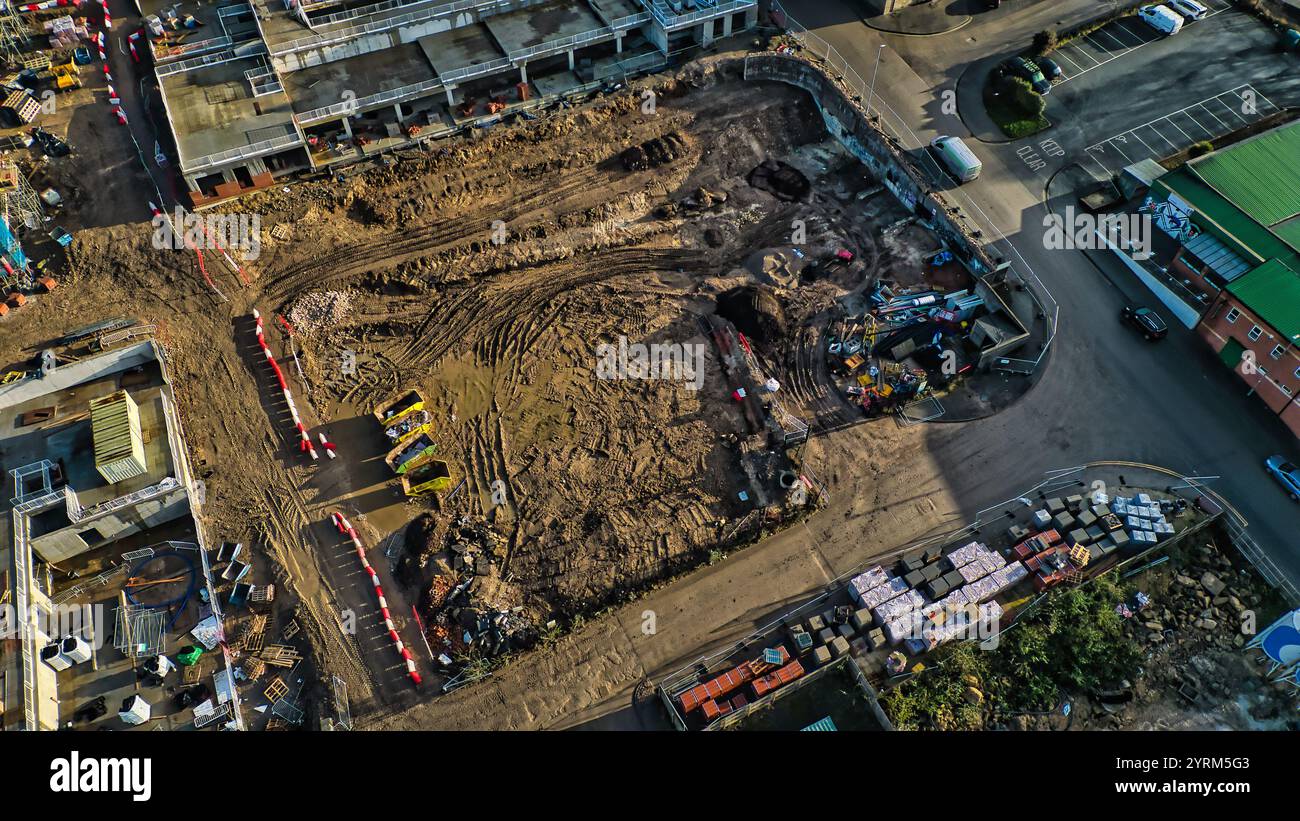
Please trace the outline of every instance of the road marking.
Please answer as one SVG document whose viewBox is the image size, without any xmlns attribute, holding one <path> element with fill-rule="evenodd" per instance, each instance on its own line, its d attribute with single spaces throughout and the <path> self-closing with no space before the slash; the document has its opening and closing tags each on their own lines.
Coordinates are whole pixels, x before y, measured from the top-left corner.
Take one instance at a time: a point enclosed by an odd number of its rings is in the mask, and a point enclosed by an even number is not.
<svg viewBox="0 0 1300 821">
<path fill-rule="evenodd" d="M 1153 126 L 1145 126 L 1169 145 L 1172 149 L 1177 150 L 1177 145 L 1166 137 L 1161 131 Z"/>
<path fill-rule="evenodd" d="M 1054 54 L 1064 59 L 1068 62 L 1078 71 L 1082 70 L 1079 64 L 1067 56 L 1064 50 L 1059 50 Z M 1062 78 L 1061 82 L 1064 82 L 1067 78 Z"/>
<path fill-rule="evenodd" d="M 1110 161 L 1119 162 L 1121 157 L 1125 165 L 1132 164 L 1139 150 L 1136 143 L 1145 148 L 1145 155 L 1136 157 L 1138 160 L 1148 158 L 1158 159 L 1185 149 L 1206 138 L 1195 137 L 1176 120 L 1183 115 L 1211 140 L 1263 118 L 1267 113 L 1258 110 L 1252 115 L 1244 116 L 1233 109 L 1221 98 L 1232 95 L 1245 102 L 1245 95 L 1250 94 L 1263 105 L 1277 107 L 1249 85 L 1243 85 L 1193 104 L 1114 135 L 1084 149 L 1084 156 L 1103 171 L 1106 176 L 1112 175 Z M 1242 122 L 1241 126 L 1228 123 L 1207 106 L 1212 102 L 1216 102 L 1228 109 Z M 1169 145 L 1169 150 L 1159 150 L 1139 133 L 1143 130 L 1148 130 Z M 1199 109 L 1201 118 L 1207 116 L 1221 127 L 1221 131 L 1208 127 L 1195 113 Z M 1171 138 L 1167 131 L 1171 128 L 1183 137 Z"/>
<path fill-rule="evenodd" d="M 1235 109 L 1231 106 L 1230 106 L 1218 97 L 1214 100 L 1221 105 L 1229 112 L 1244 124 L 1249 122 Z"/>
<path fill-rule="evenodd" d="M 1228 125 L 1216 115 L 1202 102 L 1198 106 L 1207 113 L 1226 130 L 1231 130 Z"/>
<path fill-rule="evenodd" d="M 1073 42 L 1066 45 L 1072 47 L 1088 56 L 1096 64 L 1079 71 L 1069 77 L 1065 77 L 1060 80 L 1062 84 L 1073 78 L 1111 62 L 1133 51 L 1155 42 L 1159 41 L 1164 38 L 1143 39 L 1147 32 L 1138 34 L 1123 24 L 1130 18 L 1121 18 L 1082 38 L 1083 41 L 1091 42 L 1106 54 L 1106 59 L 1099 61 Z M 1124 50 L 1117 53 L 1110 52 L 1101 47 L 1092 37 L 1096 34 L 1104 34 L 1119 43 Z M 1124 43 L 1107 30 L 1113 28 L 1120 29 L 1140 41 L 1138 45 L 1126 47 Z M 1198 22 L 1203 23 L 1224 11 L 1228 10 L 1230 6 L 1226 5 L 1213 10 Z M 1063 54 L 1062 50 L 1058 49 L 1056 54 Z M 1149 32 L 1154 35 L 1154 31 Z"/>
</svg>

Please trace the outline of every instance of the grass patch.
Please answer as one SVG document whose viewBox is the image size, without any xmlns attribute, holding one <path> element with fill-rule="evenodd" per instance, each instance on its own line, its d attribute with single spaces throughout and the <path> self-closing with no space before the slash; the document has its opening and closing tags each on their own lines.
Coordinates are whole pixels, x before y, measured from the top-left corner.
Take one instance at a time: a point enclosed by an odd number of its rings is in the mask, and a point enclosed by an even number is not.
<svg viewBox="0 0 1300 821">
<path fill-rule="evenodd" d="M 1018 88 L 1015 94 L 1006 80 L 991 73 L 986 79 L 983 91 L 983 100 L 986 112 L 1003 133 L 1010 138 L 1016 139 L 1037 134 L 1052 125 L 1042 112 L 1043 100 L 1025 84 L 1024 88 Z M 1038 99 L 1037 103 L 1023 94 L 1028 89 L 1029 94 Z"/>
</svg>

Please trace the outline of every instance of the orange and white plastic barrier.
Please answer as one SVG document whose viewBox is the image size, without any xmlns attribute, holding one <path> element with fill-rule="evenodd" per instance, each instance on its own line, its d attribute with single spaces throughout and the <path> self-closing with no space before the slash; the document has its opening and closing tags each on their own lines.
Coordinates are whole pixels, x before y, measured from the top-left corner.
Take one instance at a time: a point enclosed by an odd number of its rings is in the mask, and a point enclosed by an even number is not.
<svg viewBox="0 0 1300 821">
<path fill-rule="evenodd" d="M 391 616 L 378 574 L 368 561 L 364 547 L 354 527 L 342 513 L 336 511 L 331 514 L 331 520 L 340 533 L 345 534 L 351 539 L 363 568 L 370 577 L 379 603 L 380 611 L 389 635 L 405 664 L 408 676 L 416 686 L 422 684 L 422 679 L 416 668 L 414 656 L 401 640 Z"/>
<path fill-rule="evenodd" d="M 316 461 L 319 457 L 311 438 L 301 420 L 286 379 L 267 343 L 265 337 L 262 317 L 258 311 L 254 308 L 253 315 L 255 322 L 255 332 L 259 346 L 262 350 L 278 381 L 300 439 L 300 451 L 307 453 Z"/>
</svg>

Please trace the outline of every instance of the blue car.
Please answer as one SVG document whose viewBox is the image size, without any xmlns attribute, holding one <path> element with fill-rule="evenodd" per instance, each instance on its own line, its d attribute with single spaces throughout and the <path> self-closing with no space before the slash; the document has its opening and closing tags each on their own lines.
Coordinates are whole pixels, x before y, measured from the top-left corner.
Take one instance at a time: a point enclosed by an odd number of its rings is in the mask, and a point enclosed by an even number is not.
<svg viewBox="0 0 1300 821">
<path fill-rule="evenodd" d="M 1280 455 L 1273 455 L 1266 460 L 1266 468 L 1271 475 L 1278 480 L 1287 491 L 1293 500 L 1300 500 L 1300 469 Z"/>
</svg>

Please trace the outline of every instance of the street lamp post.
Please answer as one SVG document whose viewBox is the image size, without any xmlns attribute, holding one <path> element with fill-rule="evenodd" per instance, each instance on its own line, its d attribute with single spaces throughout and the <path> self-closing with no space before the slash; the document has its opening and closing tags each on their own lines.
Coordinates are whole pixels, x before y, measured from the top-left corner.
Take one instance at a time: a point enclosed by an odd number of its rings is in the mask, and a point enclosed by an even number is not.
<svg viewBox="0 0 1300 821">
<path fill-rule="evenodd" d="M 885 47 L 885 44 L 880 44 L 878 48 L 870 89 L 867 111 L 868 118 L 870 118 L 874 101 L 874 90 L 878 74 L 881 56 Z"/>
</svg>

